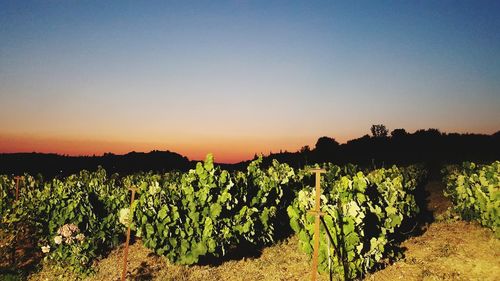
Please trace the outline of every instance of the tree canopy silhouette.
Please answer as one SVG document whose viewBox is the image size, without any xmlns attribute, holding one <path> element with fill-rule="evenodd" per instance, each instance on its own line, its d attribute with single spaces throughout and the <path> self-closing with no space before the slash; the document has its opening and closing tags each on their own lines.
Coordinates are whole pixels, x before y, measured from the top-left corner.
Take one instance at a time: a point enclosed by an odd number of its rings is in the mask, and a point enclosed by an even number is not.
<svg viewBox="0 0 500 281">
<path fill-rule="evenodd" d="M 385 137 L 388 135 L 388 131 L 385 125 L 381 124 L 377 124 L 379 125 L 372 125 L 371 130 L 372 136 L 375 137 Z"/>
<path fill-rule="evenodd" d="M 328 136 L 323 136 L 318 139 L 315 146 L 315 152 L 317 161 L 320 162 L 330 159 L 335 157 L 335 155 L 339 148 L 339 144 L 334 138 L 326 137 Z"/>
<path fill-rule="evenodd" d="M 402 129 L 394 129 L 391 133 L 391 137 L 394 138 L 401 138 L 407 136 L 408 134 L 406 130 L 401 128 Z"/>
<path fill-rule="evenodd" d="M 313 150 L 306 145 L 296 152 L 271 153 L 264 158 L 264 165 L 270 165 L 273 159 L 298 167 L 314 163 L 331 162 L 338 164 L 352 163 L 368 167 L 374 164 L 378 166 L 397 164 L 426 163 L 437 171 L 441 163 L 457 163 L 463 161 L 488 162 L 500 159 L 500 130 L 492 135 L 474 134 L 443 133 L 436 129 L 418 130 L 413 133 L 409 133 L 404 129 L 394 129 L 388 137 L 385 125 L 374 125 L 371 130 L 375 137 L 365 135 L 359 138 L 350 140 L 343 144 L 339 144 L 334 138 L 326 136 L 320 137 L 317 141 Z M 131 173 L 139 171 L 152 171 L 186 170 L 194 167 L 195 161 L 190 161 L 186 157 L 170 151 L 152 151 L 148 153 L 134 152 L 123 155 L 116 155 L 108 152 L 101 156 L 80 156 L 80 157 L 38 153 L 22 153 L 0 154 L 0 173 L 15 174 L 21 174 L 25 172 L 32 174 L 41 173 L 46 177 L 74 173 L 84 169 L 93 170 L 100 166 L 104 167 L 108 172 Z M 245 169 L 248 160 L 235 164 L 221 164 L 224 169 L 233 170 Z"/>
</svg>

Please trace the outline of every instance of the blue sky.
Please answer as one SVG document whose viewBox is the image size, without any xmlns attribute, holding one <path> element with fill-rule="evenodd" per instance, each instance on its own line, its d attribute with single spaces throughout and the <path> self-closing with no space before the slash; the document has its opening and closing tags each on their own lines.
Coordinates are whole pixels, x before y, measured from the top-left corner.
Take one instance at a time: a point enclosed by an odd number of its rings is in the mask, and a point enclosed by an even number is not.
<svg viewBox="0 0 500 281">
<path fill-rule="evenodd" d="M 0 1 L 0 143 L 11 144 L 5 151 L 36 150 L 75 154 L 101 153 L 105 151 L 124 152 L 131 150 L 172 149 L 198 159 L 210 151 L 229 161 L 251 157 L 254 153 L 282 149 L 297 150 L 303 145 L 313 145 L 318 137 L 327 135 L 343 141 L 369 133 L 370 124 L 383 123 L 390 129 L 405 128 L 410 131 L 430 127 L 449 132 L 493 133 L 500 129 L 500 1 L 150 1 L 53 1 Z"/>
</svg>

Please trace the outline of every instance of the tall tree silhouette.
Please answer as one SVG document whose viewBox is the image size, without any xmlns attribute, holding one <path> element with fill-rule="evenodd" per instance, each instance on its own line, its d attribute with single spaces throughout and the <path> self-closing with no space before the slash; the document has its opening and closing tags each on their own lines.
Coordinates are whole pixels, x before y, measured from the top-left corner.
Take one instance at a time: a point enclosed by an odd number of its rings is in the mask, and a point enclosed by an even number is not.
<svg viewBox="0 0 500 281">
<path fill-rule="evenodd" d="M 385 137 L 388 135 L 388 131 L 385 125 L 381 124 L 377 124 L 379 125 L 372 125 L 371 130 L 372 136 L 375 137 Z"/>
</svg>

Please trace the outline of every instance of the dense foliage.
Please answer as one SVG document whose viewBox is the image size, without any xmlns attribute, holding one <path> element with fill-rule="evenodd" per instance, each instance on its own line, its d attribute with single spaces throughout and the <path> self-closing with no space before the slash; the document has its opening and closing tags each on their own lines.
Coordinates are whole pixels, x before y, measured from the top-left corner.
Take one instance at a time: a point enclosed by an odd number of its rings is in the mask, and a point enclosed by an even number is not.
<svg viewBox="0 0 500 281">
<path fill-rule="evenodd" d="M 294 172 L 288 165 L 275 162 L 266 171 L 260 168 L 261 158 L 249 164 L 246 172 L 237 172 L 233 174 L 214 166 L 212 156 L 208 155 L 204 163 L 198 163 L 196 168 L 184 174 L 177 174 L 167 179 L 155 175 L 133 176 L 127 179 L 140 187 L 138 199 L 133 211 L 137 235 L 142 237 L 144 245 L 167 257 L 172 261 L 184 264 L 192 264 L 198 261 L 199 257 L 207 255 L 220 256 L 224 255 L 230 247 L 238 247 L 241 243 L 262 244 L 273 242 L 277 234 L 276 228 L 279 224 L 279 215 L 285 213 L 286 205 L 283 188 L 293 180 Z"/>
<path fill-rule="evenodd" d="M 332 164 L 324 164 L 323 168 L 327 171 L 323 176 L 321 202 L 321 211 L 325 214 L 322 218 L 324 223 L 321 229 L 319 258 L 320 264 L 320 271 L 329 271 L 347 278 L 356 277 L 372 268 L 385 257 L 394 256 L 392 239 L 395 232 L 401 225 L 403 221 L 414 217 L 418 211 L 413 192 L 417 186 L 426 176 L 424 170 L 415 166 L 404 168 L 393 167 L 388 169 L 379 169 L 368 173 L 364 173 L 351 166 L 342 168 Z M 298 194 L 292 205 L 288 207 L 288 213 L 290 217 L 290 224 L 299 237 L 301 247 L 307 254 L 312 254 L 313 248 L 314 222 L 314 215 L 309 212 L 315 204 L 314 188 L 306 185 Z M 298 174 L 306 178 L 305 171 Z"/>
<path fill-rule="evenodd" d="M 292 229 L 298 233 L 302 248 L 308 253 L 312 253 L 313 216 L 306 214 L 313 207 L 312 180 L 307 168 L 298 170 L 274 161 L 266 168 L 262 167 L 262 157 L 250 163 L 244 171 L 229 172 L 214 165 L 212 154 L 204 162 L 197 163 L 196 168 L 185 173 L 175 172 L 161 174 L 141 173 L 120 177 L 116 174 L 109 176 L 100 168 L 94 172 L 82 171 L 77 174 L 47 182 L 25 175 L 20 200 L 13 202 L 14 180 L 8 176 L 0 176 L 0 212 L 3 230 L 12 231 L 27 224 L 47 260 L 70 270 L 85 274 L 90 273 L 92 262 L 122 241 L 126 227 L 130 224 L 135 236 L 140 238 L 146 247 L 176 263 L 193 264 L 205 258 L 220 257 L 244 247 L 262 246 L 272 243 Z M 328 172 L 323 175 L 322 211 L 326 213 L 323 218 L 332 238 L 330 247 L 324 227 L 321 237 L 320 261 L 322 270 L 329 268 L 341 275 L 354 277 L 374 267 L 382 258 L 393 256 L 393 233 L 407 220 L 418 212 L 412 192 L 426 175 L 420 167 L 392 168 L 361 172 L 358 167 L 351 165 L 341 167 L 328 163 L 323 166 Z M 136 201 L 129 210 L 130 194 L 129 188 L 137 188 Z"/>
<path fill-rule="evenodd" d="M 12 206 L 15 199 L 15 194 L 14 196 L 15 188 L 15 181 L 14 179 L 10 177 L 5 175 L 1 175 L 0 178 L 0 220 L 4 215 L 9 212 Z"/>
<path fill-rule="evenodd" d="M 108 178 L 104 169 L 99 169 L 92 173 L 84 171 L 63 179 L 54 179 L 48 182 L 40 182 L 29 176 L 24 176 L 22 195 L 18 201 L 12 204 L 11 208 L 2 213 L 2 229 L 13 232 L 26 227 L 30 229 L 30 235 L 37 239 L 37 244 L 46 255 L 46 259 L 73 271 L 85 274 L 89 272 L 92 261 L 98 256 L 119 243 L 124 228 L 118 223 L 118 211 L 127 204 L 127 192 L 116 184 L 115 176 Z M 66 236 L 60 233 L 69 226 L 71 230 Z"/>
<path fill-rule="evenodd" d="M 496 236 L 500 239 L 500 161 L 496 161 L 488 165 L 479 165 L 469 162 L 465 162 L 460 166 L 447 166 L 443 170 L 446 187 L 445 195 L 451 198 L 454 210 L 461 215 L 462 219 L 478 221 L 482 225 L 490 228 L 494 231 Z"/>
<path fill-rule="evenodd" d="M 132 228 L 136 231 L 135 235 L 141 238 L 145 246 L 177 263 L 186 264 L 196 263 L 202 256 L 221 256 L 243 244 L 252 246 L 272 243 L 282 233 L 281 229 L 288 226 L 286 208 L 293 198 L 292 188 L 285 188 L 294 183 L 295 175 L 293 169 L 276 161 L 266 169 L 261 168 L 261 158 L 250 163 L 246 171 L 230 173 L 214 165 L 212 155 L 208 155 L 205 161 L 186 173 L 175 172 L 163 174 L 139 173 L 120 178 L 116 175 L 108 177 L 103 169 L 99 168 L 96 172 L 83 171 L 78 174 L 46 182 L 37 181 L 32 177 L 26 176 L 23 185 L 31 188 L 23 188 L 21 199 L 14 203 L 12 190 L 15 183 L 11 177 L 3 176 L 0 180 L 2 227 L 7 231 L 17 230 L 21 224 L 31 226 L 31 235 L 36 238 L 41 251 L 46 254 L 47 259 L 61 266 L 80 273 L 88 273 L 93 260 L 115 246 L 123 236 L 126 225 L 132 221 Z M 128 208 L 131 187 L 138 188 L 137 197 L 131 212 Z"/>
</svg>

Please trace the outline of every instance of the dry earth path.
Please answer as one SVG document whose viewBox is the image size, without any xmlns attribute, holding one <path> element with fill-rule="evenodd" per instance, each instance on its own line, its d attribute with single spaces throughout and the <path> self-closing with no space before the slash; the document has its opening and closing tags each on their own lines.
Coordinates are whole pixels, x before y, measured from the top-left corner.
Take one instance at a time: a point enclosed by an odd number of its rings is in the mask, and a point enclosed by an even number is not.
<svg viewBox="0 0 500 281">
<path fill-rule="evenodd" d="M 451 218 L 447 210 L 451 203 L 443 194 L 443 184 L 439 182 L 429 182 L 425 188 L 428 195 L 426 204 L 431 216 L 431 222 L 423 227 L 423 234 L 406 240 L 401 245 L 405 250 L 403 259 L 370 276 L 365 280 L 403 280 L 407 281 L 418 280 L 500 280 L 500 240 L 496 239 L 492 231 L 477 224 Z"/>
</svg>

